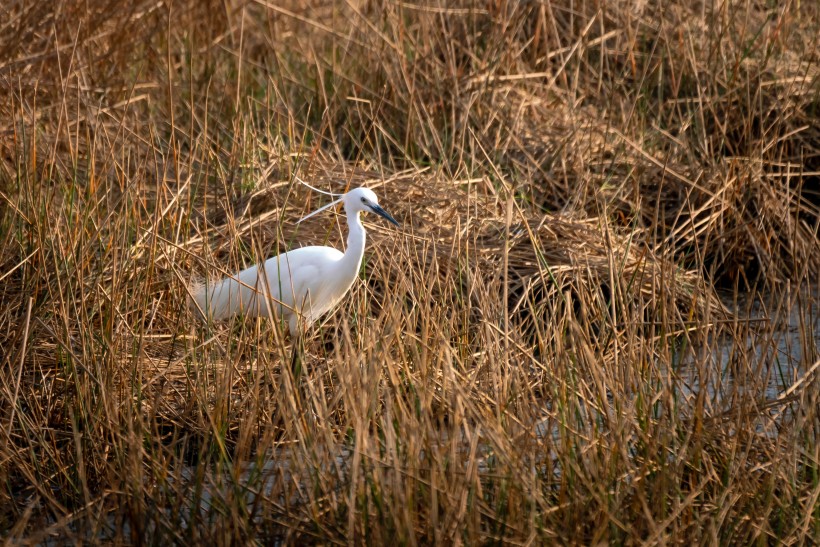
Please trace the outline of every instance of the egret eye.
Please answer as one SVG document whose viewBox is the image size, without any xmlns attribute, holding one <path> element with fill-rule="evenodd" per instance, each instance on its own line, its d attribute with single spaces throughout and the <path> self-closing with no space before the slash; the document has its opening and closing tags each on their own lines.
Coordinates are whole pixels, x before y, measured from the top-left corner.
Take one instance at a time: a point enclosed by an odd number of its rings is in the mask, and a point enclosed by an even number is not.
<svg viewBox="0 0 820 547">
<path fill-rule="evenodd" d="M 361 200 L 362 203 L 366 203 L 366 201 L 367 201 L 365 197 L 362 197 Z"/>
</svg>

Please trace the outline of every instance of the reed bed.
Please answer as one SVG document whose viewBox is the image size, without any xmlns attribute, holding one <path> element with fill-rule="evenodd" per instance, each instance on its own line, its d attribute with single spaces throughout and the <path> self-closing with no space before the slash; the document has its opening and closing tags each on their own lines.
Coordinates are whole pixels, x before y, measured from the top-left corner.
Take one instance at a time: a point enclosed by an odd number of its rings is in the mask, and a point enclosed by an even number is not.
<svg viewBox="0 0 820 547">
<path fill-rule="evenodd" d="M 0 530 L 10 543 L 515 544 L 817 543 L 820 539 L 820 366 L 818 309 L 820 197 L 820 10 L 811 2 L 642 3 L 638 2 L 412 2 L 123 1 L 36 3 L 13 0 L 0 6 L 0 260 Z M 200 323 L 186 307 L 190 286 L 203 277 L 224 275 L 304 243 L 344 246 L 343 218 L 333 212 L 296 226 L 295 220 L 326 201 L 294 181 L 296 175 L 332 192 L 362 185 L 372 187 L 402 228 L 367 222 L 369 241 L 360 280 L 340 307 L 308 331 L 300 360 L 279 323 L 240 317 L 217 324 Z"/>
</svg>

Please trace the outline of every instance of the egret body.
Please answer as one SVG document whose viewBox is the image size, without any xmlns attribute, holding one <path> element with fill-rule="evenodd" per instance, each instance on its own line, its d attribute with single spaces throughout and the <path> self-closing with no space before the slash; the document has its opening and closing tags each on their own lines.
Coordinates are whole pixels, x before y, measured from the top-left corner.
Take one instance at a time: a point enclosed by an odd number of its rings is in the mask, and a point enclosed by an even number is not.
<svg viewBox="0 0 820 547">
<path fill-rule="evenodd" d="M 398 226 L 398 222 L 378 204 L 378 197 L 368 188 L 356 188 L 343 195 L 337 200 L 304 217 L 300 222 L 341 201 L 346 213 L 348 228 L 347 248 L 344 254 L 335 248 L 324 246 L 311 246 L 295 249 L 268 259 L 263 266 L 252 266 L 235 275 L 211 284 L 203 284 L 192 291 L 191 307 L 214 320 L 224 319 L 241 312 L 250 317 L 267 317 L 282 318 L 287 322 L 291 335 L 297 334 L 300 316 L 308 325 L 336 306 L 352 286 L 359 272 L 366 240 L 366 232 L 360 220 L 360 212 L 373 212 Z"/>
</svg>

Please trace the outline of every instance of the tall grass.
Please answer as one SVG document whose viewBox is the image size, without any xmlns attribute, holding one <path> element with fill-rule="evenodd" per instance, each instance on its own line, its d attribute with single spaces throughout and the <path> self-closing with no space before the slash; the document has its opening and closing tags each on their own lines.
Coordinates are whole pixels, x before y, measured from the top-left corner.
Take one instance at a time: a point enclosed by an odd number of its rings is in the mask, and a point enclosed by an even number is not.
<svg viewBox="0 0 820 547">
<path fill-rule="evenodd" d="M 10 542 L 290 543 L 445 544 L 510 543 L 812 543 L 820 540 L 817 311 L 820 205 L 819 53 L 820 13 L 812 2 L 760 3 L 508 2 L 120 2 L 7 3 L 0 7 L 0 394 L 0 528 Z M 276 322 L 244 319 L 201 326 L 186 308 L 188 286 L 202 276 L 226 274 L 303 243 L 343 246 L 345 225 L 332 213 L 297 227 L 293 221 L 323 199 L 292 182 L 296 174 L 332 191 L 367 184 L 402 224 L 400 231 L 374 222 L 360 281 L 338 309 L 309 331 L 301 364 L 293 368 L 292 345 Z M 784 336 L 801 350 L 786 356 L 781 349 Z"/>
</svg>

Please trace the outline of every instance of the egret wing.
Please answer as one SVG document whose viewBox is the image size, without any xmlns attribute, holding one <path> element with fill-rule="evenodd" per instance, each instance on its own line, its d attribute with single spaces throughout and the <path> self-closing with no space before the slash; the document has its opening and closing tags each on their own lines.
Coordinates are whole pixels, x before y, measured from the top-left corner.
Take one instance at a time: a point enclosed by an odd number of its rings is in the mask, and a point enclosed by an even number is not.
<svg viewBox="0 0 820 547">
<path fill-rule="evenodd" d="M 314 312 L 321 308 L 321 299 L 324 287 L 328 282 L 329 267 L 344 255 L 337 250 L 329 247 L 314 246 L 296 249 L 269 259 L 265 266 L 269 291 L 275 303 L 279 303 L 278 312 L 288 316 L 296 309 L 300 309 L 304 306 L 309 306 Z"/>
</svg>

